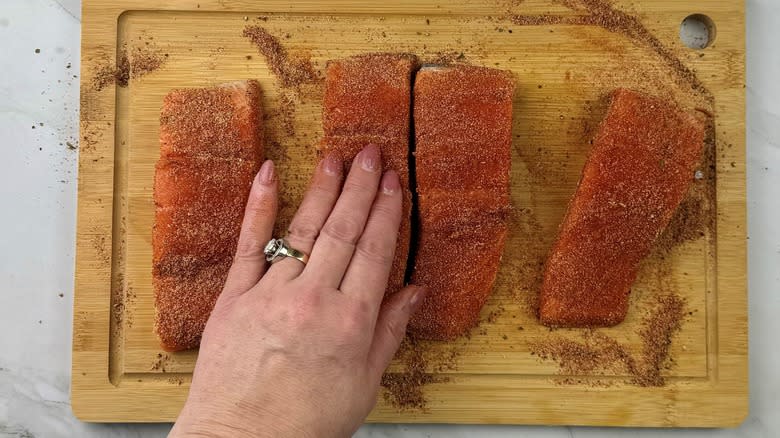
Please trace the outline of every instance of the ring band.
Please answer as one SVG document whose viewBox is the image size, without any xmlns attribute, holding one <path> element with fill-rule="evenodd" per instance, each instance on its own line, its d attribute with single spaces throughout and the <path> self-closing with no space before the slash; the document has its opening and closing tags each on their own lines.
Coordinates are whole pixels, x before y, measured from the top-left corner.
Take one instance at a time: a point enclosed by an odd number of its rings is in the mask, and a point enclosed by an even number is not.
<svg viewBox="0 0 780 438">
<path fill-rule="evenodd" d="M 309 255 L 290 247 L 288 243 L 285 239 L 271 239 L 265 247 L 264 252 L 267 261 L 274 263 L 284 258 L 290 257 L 300 261 L 305 265 L 308 261 Z"/>
</svg>

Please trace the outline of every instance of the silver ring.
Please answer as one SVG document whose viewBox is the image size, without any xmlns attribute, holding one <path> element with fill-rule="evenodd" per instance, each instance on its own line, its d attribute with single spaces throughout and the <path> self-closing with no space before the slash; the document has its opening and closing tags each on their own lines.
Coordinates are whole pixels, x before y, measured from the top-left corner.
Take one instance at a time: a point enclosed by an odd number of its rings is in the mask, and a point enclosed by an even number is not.
<svg viewBox="0 0 780 438">
<path fill-rule="evenodd" d="M 273 263 L 287 257 L 297 259 L 305 265 L 307 263 L 309 256 L 301 251 L 291 248 L 285 239 L 271 239 L 264 248 L 264 252 L 267 261 Z"/>
</svg>

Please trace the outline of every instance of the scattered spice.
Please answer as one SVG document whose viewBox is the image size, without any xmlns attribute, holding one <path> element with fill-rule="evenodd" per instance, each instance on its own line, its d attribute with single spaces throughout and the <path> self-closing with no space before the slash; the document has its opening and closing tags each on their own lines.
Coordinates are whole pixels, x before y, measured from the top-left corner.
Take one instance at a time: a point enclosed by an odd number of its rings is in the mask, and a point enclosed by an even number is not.
<svg viewBox="0 0 780 438">
<path fill-rule="evenodd" d="M 667 227 L 656 243 L 656 251 L 668 252 L 672 248 L 684 242 L 696 240 L 705 236 L 705 231 L 711 221 L 711 216 L 707 197 L 702 196 L 694 190 L 691 191 L 678 207 L 669 223 Z"/>
<path fill-rule="evenodd" d="M 281 129 L 283 130 L 284 134 L 290 137 L 294 136 L 296 132 L 294 123 L 295 121 L 296 101 L 294 96 L 290 93 L 281 92 L 278 104 L 277 113 L 281 118 Z"/>
<path fill-rule="evenodd" d="M 456 50 L 444 50 L 425 54 L 420 58 L 422 63 L 423 64 L 447 65 L 456 64 L 470 64 L 464 52 Z"/>
<path fill-rule="evenodd" d="M 492 310 L 488 315 L 485 321 L 492 324 L 495 323 L 504 312 L 506 308 L 502 305 L 498 305 L 496 309 Z"/>
<path fill-rule="evenodd" d="M 561 0 L 562 4 L 577 12 L 585 12 L 589 14 L 567 15 L 511 15 L 509 20 L 518 25 L 554 25 L 558 24 L 598 26 L 612 32 L 621 34 L 651 49 L 670 67 L 675 71 L 680 82 L 688 85 L 695 91 L 701 93 L 710 103 L 713 99 L 712 95 L 693 71 L 689 68 L 651 32 L 642 23 L 637 17 L 615 8 L 609 0 Z"/>
<path fill-rule="evenodd" d="M 642 359 L 634 373 L 634 383 L 640 386 L 664 386 L 665 381 L 661 373 L 667 361 L 674 334 L 681 328 L 681 323 L 685 313 L 684 309 L 685 303 L 681 298 L 673 294 L 668 294 L 657 298 L 656 308 L 644 319 L 642 328 L 639 334 L 642 340 Z"/>
<path fill-rule="evenodd" d="M 434 376 L 426 372 L 427 365 L 419 344 L 412 340 L 407 340 L 399 352 L 405 367 L 403 373 L 387 373 L 382 376 L 381 384 L 386 390 L 383 394 L 384 400 L 400 410 L 424 410 L 427 405 L 427 400 L 422 390 L 423 386 L 434 382 Z"/>
<path fill-rule="evenodd" d="M 290 56 L 284 46 L 279 42 L 278 38 L 268 32 L 265 28 L 255 25 L 245 26 L 243 36 L 250 39 L 264 57 L 274 75 L 279 79 L 283 88 L 297 88 L 304 84 L 316 82 L 320 80 L 319 76 L 308 58 L 296 57 Z"/>
<path fill-rule="evenodd" d="M 396 357 L 404 366 L 403 372 L 397 373 L 386 373 L 382 376 L 381 385 L 385 390 L 383 394 L 383 399 L 392 406 L 402 411 L 416 410 L 425 412 L 427 408 L 427 399 L 424 392 L 424 386 L 433 383 L 443 383 L 449 381 L 448 377 L 427 372 L 427 369 L 440 374 L 457 369 L 457 360 L 460 355 L 458 347 L 454 346 L 448 350 L 433 351 L 432 344 L 407 336 L 402 343 Z"/>
<path fill-rule="evenodd" d="M 532 346 L 531 354 L 543 360 L 552 360 L 558 363 L 560 375 L 568 376 L 577 375 L 604 375 L 608 373 L 627 373 L 630 377 L 629 383 L 644 387 L 665 385 L 665 380 L 661 373 L 669 358 L 669 352 L 674 334 L 680 329 L 684 314 L 685 300 L 674 294 L 666 294 L 656 298 L 653 308 L 644 319 L 639 334 L 642 344 L 640 354 L 633 354 L 629 345 L 623 345 L 613 338 L 595 330 L 588 330 L 582 333 L 582 342 L 561 337 L 540 341 Z M 567 384 L 583 382 L 564 379 L 561 383 Z"/>
<path fill-rule="evenodd" d="M 124 312 L 125 323 L 127 328 L 132 328 L 134 321 L 134 315 L 135 303 L 137 296 L 133 288 L 128 283 L 124 283 L 124 299 L 126 303 L 125 307 Z"/>
<path fill-rule="evenodd" d="M 497 275 L 495 289 L 506 290 L 513 301 L 521 305 L 525 315 L 536 321 L 538 311 L 538 299 L 541 286 L 543 269 L 553 236 L 546 232 L 537 218 L 534 210 L 530 208 L 514 208 L 510 211 L 509 222 L 509 228 L 512 233 L 527 243 L 523 251 L 505 251 L 502 257 L 501 266 Z"/>
<path fill-rule="evenodd" d="M 150 45 L 148 40 L 145 45 L 136 47 L 131 50 L 125 44 L 119 52 L 115 65 L 113 65 L 109 62 L 105 62 L 99 65 L 93 77 L 92 83 L 95 90 L 99 91 L 111 84 L 115 84 L 121 87 L 127 87 L 131 79 L 139 78 L 148 74 L 160 68 L 164 63 L 167 56 L 162 54 L 161 52 Z"/>
<path fill-rule="evenodd" d="M 101 234 L 95 234 L 91 239 L 92 243 L 97 259 L 102 263 L 106 264 L 110 263 L 111 259 L 111 255 L 107 246 L 107 240 L 105 235 Z"/>
<path fill-rule="evenodd" d="M 168 364 L 170 357 L 168 354 L 158 353 L 155 360 L 150 368 L 150 371 L 160 371 L 164 373 L 166 372 L 166 367 Z"/>
</svg>

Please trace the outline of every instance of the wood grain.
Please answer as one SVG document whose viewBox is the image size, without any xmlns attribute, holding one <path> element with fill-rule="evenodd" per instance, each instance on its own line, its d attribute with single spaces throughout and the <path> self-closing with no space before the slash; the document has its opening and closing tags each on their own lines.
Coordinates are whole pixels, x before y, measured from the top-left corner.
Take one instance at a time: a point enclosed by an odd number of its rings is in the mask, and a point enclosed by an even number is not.
<svg viewBox="0 0 780 438">
<path fill-rule="evenodd" d="M 426 412 L 400 412 L 381 399 L 368 421 L 394 422 L 499 423 L 664 426 L 731 426 L 740 423 L 747 413 L 747 319 L 745 271 L 744 4 L 727 0 L 619 2 L 617 6 L 637 16 L 682 65 L 694 70 L 707 92 L 695 92 L 654 48 L 620 33 L 593 26 L 562 24 L 516 25 L 506 15 L 577 14 L 556 2 L 529 0 L 512 7 L 508 1 L 432 1 L 394 0 L 378 4 L 341 0 L 292 2 L 273 0 L 128 1 L 84 0 L 83 11 L 81 127 L 76 284 L 74 319 L 72 405 L 77 417 L 89 421 L 173 421 L 186 397 L 196 352 L 165 355 L 154 336 L 151 273 L 152 183 L 159 147 L 159 112 L 163 96 L 173 88 L 206 86 L 242 79 L 258 79 L 264 90 L 263 108 L 270 114 L 266 140 L 269 155 L 278 162 L 285 200 L 280 227 L 291 217 L 313 168 L 316 142 L 321 138 L 321 103 L 315 87 L 302 95 L 281 87 L 258 52 L 240 33 L 247 24 L 258 24 L 279 37 L 293 56 L 308 57 L 320 71 L 327 60 L 372 51 L 409 51 L 431 61 L 443 52 L 475 64 L 513 70 L 518 84 L 514 103 L 512 201 L 516 210 L 495 290 L 483 311 L 483 322 L 469 339 L 428 345 L 432 355 L 457 352 L 457 369 L 446 372 L 450 381 L 425 387 L 430 406 Z M 656 294 L 672 291 L 684 297 L 690 312 L 672 346 L 673 364 L 665 387 L 560 385 L 555 363 L 541 361 L 530 353 L 533 344 L 550 336 L 533 315 L 540 269 L 578 180 L 588 149 L 589 133 L 602 116 L 601 97 L 619 85 L 670 97 L 689 107 L 699 107 L 714 114 L 712 169 L 701 183 L 712 189 L 714 226 L 701 238 L 676 246 L 668 255 L 657 251 L 645 261 L 632 293 L 629 314 L 624 324 L 603 331 L 633 348 L 640 349 L 638 332 L 643 314 Z M 129 87 L 95 88 L 92 79 L 99 68 L 112 63 L 123 46 L 147 45 L 168 55 L 161 69 L 130 81 Z M 690 13 L 706 13 L 717 25 L 717 41 L 699 52 L 683 47 L 677 36 L 680 22 Z M 579 376 L 585 380 L 623 380 L 614 376 Z M 577 338 L 581 332 L 562 330 L 555 335 Z M 296 102 L 291 115 L 279 110 Z"/>
</svg>

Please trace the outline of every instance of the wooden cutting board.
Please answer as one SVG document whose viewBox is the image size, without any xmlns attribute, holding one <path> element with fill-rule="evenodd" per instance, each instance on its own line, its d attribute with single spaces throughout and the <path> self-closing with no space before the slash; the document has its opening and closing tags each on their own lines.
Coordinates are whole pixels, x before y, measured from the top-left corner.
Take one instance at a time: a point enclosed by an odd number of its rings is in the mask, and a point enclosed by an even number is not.
<svg viewBox="0 0 780 438">
<path fill-rule="evenodd" d="M 151 285 L 152 174 L 158 155 L 159 112 L 163 96 L 172 88 L 206 86 L 246 78 L 258 79 L 264 88 L 268 153 L 278 164 L 284 189 L 281 228 L 292 214 L 313 167 L 316 141 L 321 137 L 321 91 L 315 83 L 302 91 L 283 87 L 260 53 L 241 33 L 246 25 L 259 25 L 278 38 L 290 57 L 309 60 L 321 72 L 327 60 L 370 51 L 409 51 L 431 62 L 451 60 L 512 70 L 519 81 L 515 100 L 512 189 L 515 212 L 499 278 L 479 327 L 455 343 L 424 345 L 428 366 L 439 382 L 423 387 L 427 408 L 399 410 L 382 395 L 369 422 L 562 424 L 626 426 L 734 426 L 747 414 L 747 347 L 744 100 L 744 4 L 728 0 L 618 2 L 613 8 L 596 0 L 548 1 L 470 0 L 448 1 L 388 0 L 383 2 L 244 0 L 84 0 L 83 15 L 80 166 L 73 352 L 72 406 L 82 420 L 103 422 L 173 421 L 187 395 L 196 352 L 165 354 L 153 334 L 153 293 Z M 646 260 L 634 287 L 628 319 L 617 327 L 595 331 L 546 329 L 533 315 L 540 270 L 579 177 L 592 131 L 603 114 L 605 94 L 620 85 L 671 98 L 712 116 L 706 157 L 683 212 L 658 249 Z M 574 369 L 538 356 L 562 339 L 584 345 L 595 336 L 608 336 L 640 361 L 644 345 L 642 335 L 660 297 L 673 295 L 685 303 L 685 315 L 662 365 L 663 386 L 642 387 L 621 369 Z M 693 13 L 707 14 L 718 31 L 713 44 L 704 50 L 688 49 L 677 38 L 682 19 Z M 127 85 L 106 82 L 117 59 L 127 51 L 135 70 Z M 143 53 L 162 63 L 142 75 Z M 401 360 L 391 370 L 403 370 Z"/>
</svg>

